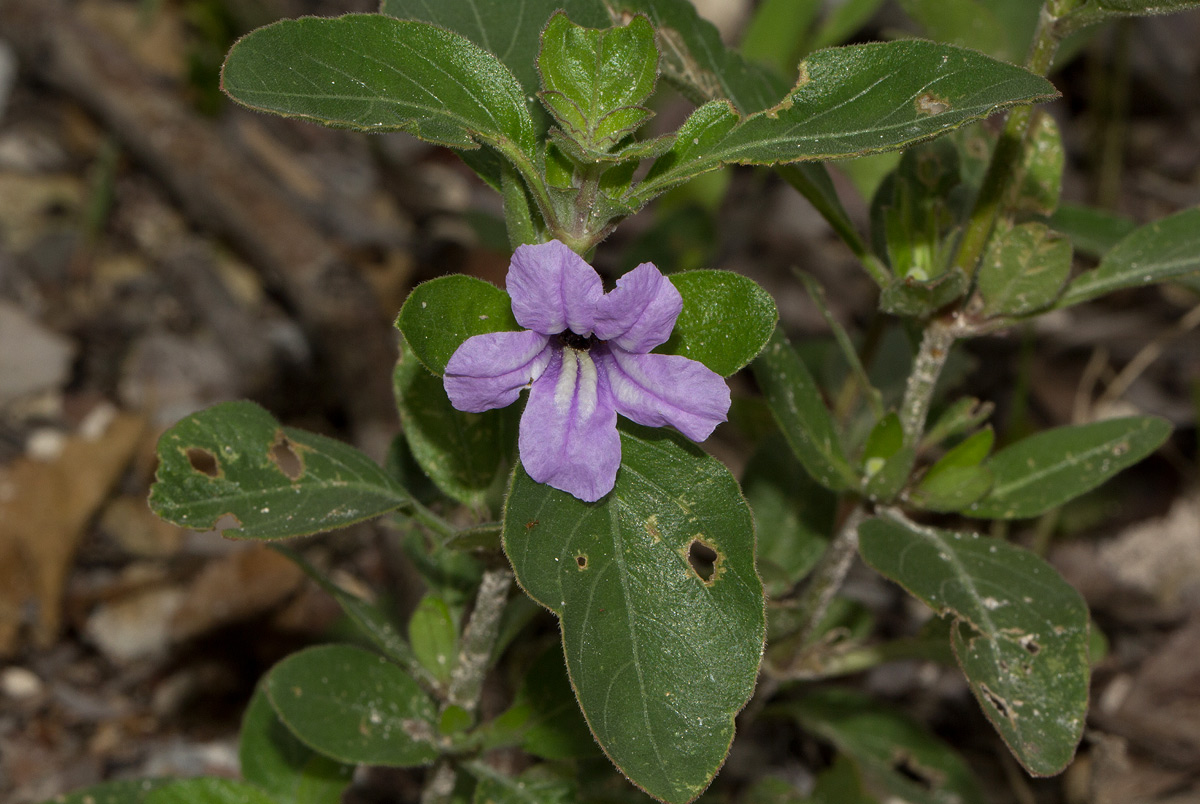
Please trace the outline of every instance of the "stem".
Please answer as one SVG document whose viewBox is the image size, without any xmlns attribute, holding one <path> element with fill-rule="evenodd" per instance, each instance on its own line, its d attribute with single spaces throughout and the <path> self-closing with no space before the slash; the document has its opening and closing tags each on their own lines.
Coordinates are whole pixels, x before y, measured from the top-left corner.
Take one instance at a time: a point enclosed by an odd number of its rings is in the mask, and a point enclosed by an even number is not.
<svg viewBox="0 0 1200 804">
<path fill-rule="evenodd" d="M 414 520 L 445 539 L 449 539 L 458 534 L 458 529 L 415 499 L 411 499 L 401 510 Z"/>
<path fill-rule="evenodd" d="M 953 326 L 941 319 L 932 319 L 926 327 L 911 373 L 908 378 L 905 393 L 899 411 L 905 445 L 916 446 L 922 436 L 936 385 L 957 334 Z"/>
<path fill-rule="evenodd" d="M 1032 130 L 1033 110 L 1032 106 L 1020 106 L 1011 111 L 1001 134 L 954 262 L 972 278 L 1003 207 L 1003 203 L 1027 140 Z M 1047 0 L 1042 9 L 1026 65 L 1027 69 L 1040 75 L 1048 74 L 1061 39 L 1057 26 L 1060 8 L 1066 4 L 1062 0 Z"/>
<path fill-rule="evenodd" d="M 866 510 L 860 504 L 855 506 L 811 574 L 809 582 L 797 605 L 797 609 L 805 615 L 805 622 L 794 639 L 799 651 L 810 641 L 824 617 L 832 600 L 843 583 L 858 549 L 858 527 L 866 517 Z"/>
<path fill-rule="evenodd" d="M 513 573 L 507 568 L 485 570 L 476 598 L 472 615 L 463 635 L 457 662 L 452 674 L 445 704 L 459 706 L 471 714 L 477 709 L 484 679 L 499 632 L 500 621 L 513 580 Z"/>
</svg>

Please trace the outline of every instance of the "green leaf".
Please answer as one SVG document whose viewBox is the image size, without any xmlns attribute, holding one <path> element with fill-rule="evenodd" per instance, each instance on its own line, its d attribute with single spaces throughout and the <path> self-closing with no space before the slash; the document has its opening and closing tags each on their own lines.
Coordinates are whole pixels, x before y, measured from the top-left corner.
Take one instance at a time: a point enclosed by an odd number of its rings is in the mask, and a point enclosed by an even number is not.
<svg viewBox="0 0 1200 804">
<path fill-rule="evenodd" d="M 899 316 L 925 318 L 961 298 L 969 286 L 969 279 L 959 267 L 955 266 L 948 271 L 930 280 L 923 281 L 909 277 L 897 280 L 883 289 L 880 299 L 880 308 L 886 312 Z"/>
<path fill-rule="evenodd" d="M 542 46 L 537 60 L 543 88 L 538 95 L 559 124 L 584 151 L 609 152 L 626 137 L 634 133 L 653 113 L 642 105 L 653 92 L 657 80 L 658 50 L 655 43 L 655 31 L 646 16 L 634 16 L 627 25 L 598 30 L 581 27 L 571 22 L 564 11 L 552 16 L 542 34 Z"/>
<path fill-rule="evenodd" d="M 1064 308 L 1122 289 L 1144 286 L 1200 270 L 1200 207 L 1193 207 L 1135 230 L 1110 249 L 1096 268 L 1075 278 L 1055 306 Z"/>
<path fill-rule="evenodd" d="M 457 659 L 458 647 L 458 630 L 449 608 L 444 600 L 437 595 L 427 594 L 421 599 L 413 613 L 408 625 L 409 639 L 413 652 L 426 670 L 443 684 L 449 680 Z"/>
<path fill-rule="evenodd" d="M 987 496 L 963 511 L 966 515 L 979 518 L 1012 519 L 1037 516 L 1091 490 L 1122 470 L 1138 462 L 1158 448 L 1171 433 L 1171 425 L 1158 417 L 1129 417 L 1047 430 L 1026 438 L 998 452 L 984 464 L 994 475 L 994 485 Z"/>
<path fill-rule="evenodd" d="M 859 526 L 860 554 L 869 565 L 908 590 L 940 614 L 954 616 L 952 640 L 958 660 L 981 707 L 1022 765 L 1035 776 L 1059 773 L 1072 759 L 1083 728 L 1088 700 L 1088 612 L 1082 597 L 1041 558 L 1001 540 L 940 530 L 887 519 L 871 519 Z"/>
<path fill-rule="evenodd" d="M 1121 17 L 1140 16 L 1173 13 L 1200 7 L 1200 0 L 1088 0 L 1059 19 L 1058 26 L 1065 34 L 1086 26 Z"/>
<path fill-rule="evenodd" d="M 144 798 L 144 804 L 279 804 L 276 800 L 256 787 L 242 782 L 228 779 L 200 777 L 176 781 L 157 788 Z"/>
<path fill-rule="evenodd" d="M 1006 0 L 1002 2 L 990 2 L 986 0 L 901 0 L 900 6 L 922 26 L 929 38 L 979 50 L 993 57 L 1013 63 L 1021 63 L 1027 55 L 1042 4 L 1040 0 Z"/>
<path fill-rule="evenodd" d="M 291 804 L 340 804 L 342 792 L 350 783 L 354 768 L 337 762 L 317 753 L 299 741 L 286 727 L 273 710 L 263 687 L 259 684 L 244 714 L 239 735 L 239 759 L 242 776 L 274 797 L 276 801 Z"/>
<path fill-rule="evenodd" d="M 725 759 L 734 733 L 734 717 L 752 693 L 763 646 L 765 623 L 763 589 L 754 567 L 754 526 L 735 480 L 719 462 L 671 432 L 630 426 L 621 433 L 622 463 L 613 492 L 592 505 L 534 481 L 519 467 L 515 473 L 505 517 L 504 545 L 522 588 L 559 617 L 568 670 L 582 710 L 597 741 L 622 772 L 647 793 L 668 802 L 689 802 L 702 792 Z M 706 549 L 712 562 L 705 566 Z"/>
<path fill-rule="evenodd" d="M 867 696 L 849 690 L 831 689 L 810 692 L 798 701 L 782 705 L 781 709 L 796 718 L 803 726 L 830 741 L 857 766 L 867 789 L 883 800 L 905 801 L 914 804 L 941 804 L 950 800 L 966 804 L 982 804 L 986 799 L 966 763 L 947 745 L 930 734 L 919 723 Z"/>
<path fill-rule="evenodd" d="M 605 28 L 613 23 L 600 0 L 456 0 L 452 2 L 432 3 L 427 0 L 382 0 L 380 12 L 399 19 L 422 20 L 458 33 L 497 57 L 519 81 L 527 98 L 533 96 L 541 87 L 536 61 L 540 46 L 540 34 L 546 22 L 556 10 L 565 9 L 570 18 L 578 24 L 593 28 Z"/>
<path fill-rule="evenodd" d="M 618 19 L 632 14 L 643 14 L 649 18 L 657 31 L 662 56 L 659 67 L 662 75 L 686 96 L 698 104 L 718 99 L 726 99 L 744 113 L 757 112 L 775 104 L 787 89 L 787 82 L 765 67 L 747 62 L 740 54 L 725 47 L 716 28 L 708 21 L 700 17 L 692 3 L 687 0 L 600 0 L 613 17 Z M 583 24 L 588 24 L 577 16 L 568 8 L 572 18 Z"/>
<path fill-rule="evenodd" d="M 1017 213 L 1027 216 L 1050 216 L 1057 209 L 1061 192 L 1065 156 L 1060 133 L 1057 124 L 1051 115 L 1038 110 L 1026 141 L 1018 170 L 1023 179 L 1016 189 L 1016 198 L 1012 206 Z"/>
<path fill-rule="evenodd" d="M 991 402 L 982 402 L 977 398 L 964 397 L 951 404 L 946 410 L 939 414 L 933 425 L 929 427 L 920 445 L 922 451 L 938 445 L 947 439 L 968 431 L 980 426 L 992 413 L 994 406 Z"/>
<path fill-rule="evenodd" d="M 220 519 L 233 518 L 237 527 L 224 530 L 223 535 L 234 538 L 276 539 L 310 534 L 347 526 L 395 510 L 410 501 L 406 491 L 366 455 L 337 440 L 281 425 L 267 411 L 252 402 L 226 402 L 184 418 L 163 435 L 158 444 L 159 465 L 150 497 L 151 508 L 163 519 L 194 531 L 216 528 Z"/>
<path fill-rule="evenodd" d="M 776 106 L 741 119 L 731 106 L 720 123 L 727 133 L 701 148 L 681 133 L 672 150 L 658 160 L 646 179 L 634 189 L 631 198 L 639 204 L 692 177 L 727 164 L 784 164 L 798 161 L 840 158 L 897 149 L 957 128 L 1013 105 L 1048 100 L 1057 94 L 1050 82 L 1023 69 L 988 58 L 977 52 L 916 39 L 827 49 L 813 54 L 801 64 L 801 81 Z M 701 106 L 710 127 L 715 124 L 711 111 Z"/>
<path fill-rule="evenodd" d="M 722 376 L 731 375 L 752 361 L 762 350 L 774 329 L 778 316 L 774 302 L 770 295 L 751 279 L 728 271 L 710 270 L 697 270 L 671 275 L 670 280 L 683 297 L 683 307 L 670 338 L 658 351 L 685 356 L 700 362 Z"/>
<path fill-rule="evenodd" d="M 985 467 L 972 465 L 949 467 L 935 473 L 931 470 L 918 484 L 906 498 L 906 502 L 921 509 L 939 512 L 958 512 L 980 499 L 990 491 L 994 482 L 992 472 Z"/>
<path fill-rule="evenodd" d="M 1077 253 L 1098 259 L 1102 257 L 1122 239 L 1137 228 L 1137 224 L 1130 219 L 1107 211 L 1074 204 L 1062 204 L 1048 220 L 1049 226 L 1068 237 Z"/>
<path fill-rule="evenodd" d="M 1060 294 L 1069 277 L 1072 261 L 1072 248 L 1069 240 L 1041 223 L 1030 222 L 1013 226 L 1006 224 L 998 225 L 977 273 L 978 290 L 984 303 L 980 313 L 985 316 L 1027 316 L 1051 305 Z"/>
<path fill-rule="evenodd" d="M 878 421 L 867 438 L 862 459 L 863 491 L 868 498 L 877 502 L 890 501 L 907 482 L 915 461 L 916 453 L 914 446 L 905 446 L 902 426 L 896 413 L 890 412 Z"/>
<path fill-rule="evenodd" d="M 788 74 L 794 69 L 804 51 L 805 41 L 823 6 L 822 0 L 764 0 L 756 9 L 747 26 L 741 42 L 741 53 L 748 59 L 767 64 L 780 74 Z"/>
<path fill-rule="evenodd" d="M 435 704 L 405 672 L 382 656 L 357 648 L 339 644 L 309 648 L 290 655 L 269 671 L 266 682 L 267 693 L 277 714 L 297 738 L 321 753 L 343 762 L 402 767 L 425 765 L 440 755 L 435 742 L 437 716 Z"/>
<path fill-rule="evenodd" d="M 826 548 L 833 532 L 837 501 L 836 496 L 815 482 L 802 468 L 786 444 L 778 438 L 767 438 L 748 461 L 742 480 L 743 491 L 753 512 L 758 534 L 757 553 L 758 567 L 769 597 L 777 597 L 787 592 L 814 567 Z"/>
<path fill-rule="evenodd" d="M 41 804 L 143 804 L 153 790 L 173 782 L 170 778 L 152 778 L 150 779 L 132 779 L 107 782 L 85 788 L 41 802 Z"/>
<path fill-rule="evenodd" d="M 857 487 L 860 481 L 844 454 L 840 438 L 833 419 L 810 372 L 791 346 L 781 329 L 776 328 L 767 346 L 753 366 L 754 375 L 789 445 L 808 473 L 821 485 L 836 491 Z"/>
<path fill-rule="evenodd" d="M 225 60 L 221 86 L 235 100 L 251 108 L 369 132 L 404 131 L 427 141 L 462 149 L 475 149 L 481 141 L 507 151 L 535 152 L 535 129 L 521 84 L 495 56 L 459 35 L 429 23 L 397 20 L 385 15 L 351 14 L 336 18 L 305 18 L 281 21 L 252 32 L 236 43 Z"/>
<path fill-rule="evenodd" d="M 431 374 L 418 360 L 402 336 L 399 357 L 393 375 L 393 385 L 404 434 L 415 460 L 442 492 L 453 499 L 479 510 L 484 509 L 489 498 L 498 497 L 500 489 L 506 481 L 510 460 L 515 451 L 519 408 L 514 406 L 480 413 L 467 413 L 455 409 L 448 398 L 441 379 Z"/>
<path fill-rule="evenodd" d="M 434 279 L 417 286 L 405 302 L 396 320 L 396 326 L 403 334 L 407 344 L 424 366 L 437 376 L 444 374 L 446 364 L 461 343 L 473 335 L 521 329 L 512 314 L 510 297 L 504 291 L 485 281 L 463 275 L 455 274 Z"/>
</svg>

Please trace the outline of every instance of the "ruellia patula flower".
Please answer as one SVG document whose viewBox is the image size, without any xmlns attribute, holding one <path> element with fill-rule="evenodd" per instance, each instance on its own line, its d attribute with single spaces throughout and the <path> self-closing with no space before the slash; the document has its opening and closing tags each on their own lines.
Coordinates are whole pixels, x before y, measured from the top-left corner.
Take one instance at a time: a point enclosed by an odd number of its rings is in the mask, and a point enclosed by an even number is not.
<svg viewBox="0 0 1200 804">
<path fill-rule="evenodd" d="M 617 413 L 645 426 L 672 426 L 694 441 L 703 441 L 727 417 L 731 395 L 722 377 L 697 361 L 681 356 L 649 353 L 668 339 L 683 305 L 680 293 L 653 264 L 643 263 L 617 280 L 616 288 L 605 294 L 601 278 L 592 267 L 560 241 L 520 246 L 514 253 L 505 282 L 515 318 L 526 330 L 479 334 L 468 339 L 454 352 L 445 369 L 444 387 L 455 409 L 477 412 L 511 405 L 526 386 L 531 390 L 520 422 L 518 448 L 521 462 L 531 478 L 591 503 L 613 490 L 621 456 L 621 443 L 616 427 Z"/>
</svg>

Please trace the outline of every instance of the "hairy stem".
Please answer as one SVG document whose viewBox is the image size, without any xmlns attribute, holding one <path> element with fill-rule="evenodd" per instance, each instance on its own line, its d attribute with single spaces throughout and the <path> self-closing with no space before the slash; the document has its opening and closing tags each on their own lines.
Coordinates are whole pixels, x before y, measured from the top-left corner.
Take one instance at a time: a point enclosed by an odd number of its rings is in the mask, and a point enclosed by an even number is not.
<svg viewBox="0 0 1200 804">
<path fill-rule="evenodd" d="M 804 615 L 804 624 L 795 637 L 795 643 L 800 650 L 810 641 L 824 617 L 832 600 L 843 583 L 858 549 L 858 527 L 866 517 L 866 510 L 859 503 L 850 513 L 810 576 L 810 580 L 796 607 Z"/>
<path fill-rule="evenodd" d="M 500 621 L 513 580 L 513 573 L 507 568 L 485 570 L 476 598 L 472 615 L 463 635 L 456 665 L 452 673 L 445 704 L 459 706 L 471 714 L 477 709 L 484 679 L 499 632 Z"/>
<path fill-rule="evenodd" d="M 943 319 L 933 319 L 926 327 L 912 370 L 908 378 L 905 392 L 899 411 L 905 445 L 915 446 L 919 443 L 924 430 L 935 388 L 956 336 L 955 328 Z"/>
</svg>

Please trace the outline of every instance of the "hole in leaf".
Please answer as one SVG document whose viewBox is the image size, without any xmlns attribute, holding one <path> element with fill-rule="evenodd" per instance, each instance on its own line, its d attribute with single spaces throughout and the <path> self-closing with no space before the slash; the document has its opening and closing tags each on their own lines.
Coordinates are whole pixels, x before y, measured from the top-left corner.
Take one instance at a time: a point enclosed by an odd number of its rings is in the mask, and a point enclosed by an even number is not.
<svg viewBox="0 0 1200 804">
<path fill-rule="evenodd" d="M 193 470 L 212 478 L 218 477 L 220 473 L 220 469 L 214 454 L 206 449 L 198 448 L 188 448 L 185 454 Z"/>
<path fill-rule="evenodd" d="M 691 542 L 688 551 L 688 561 L 694 571 L 705 583 L 710 583 L 715 574 L 718 555 L 714 549 L 697 538 Z"/>
<path fill-rule="evenodd" d="M 1038 644 L 1034 635 L 1025 635 L 1018 640 L 1020 645 L 1032 656 L 1036 656 L 1040 651 L 1040 645 Z"/>
<path fill-rule="evenodd" d="M 588 558 L 586 554 L 580 554 L 576 556 L 576 562 L 578 567 L 581 571 L 587 569 L 588 565 Z"/>
<path fill-rule="evenodd" d="M 299 480 L 304 471 L 303 462 L 294 450 L 285 435 L 280 431 L 277 435 L 276 440 L 270 451 L 270 458 L 289 479 L 293 481 Z"/>
<path fill-rule="evenodd" d="M 998 712 L 1004 718 L 1011 721 L 1015 719 L 1014 714 L 1004 699 L 996 695 L 985 685 L 980 684 L 980 689 L 984 697 Z"/>
<path fill-rule="evenodd" d="M 931 792 L 944 783 L 944 775 L 933 769 L 921 765 L 915 758 L 905 751 L 896 751 L 892 759 L 891 766 L 892 770 L 899 775 L 913 782 L 925 790 Z"/>
</svg>

